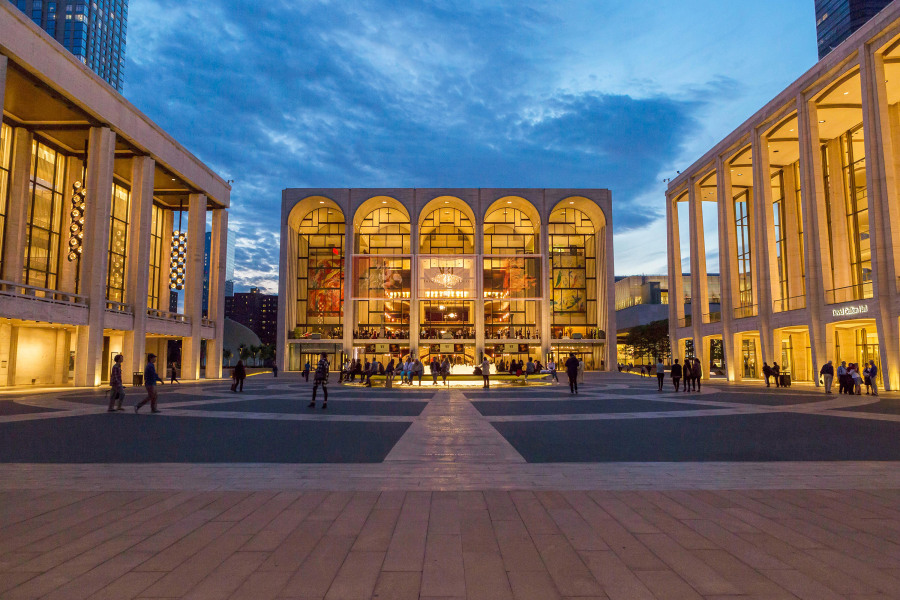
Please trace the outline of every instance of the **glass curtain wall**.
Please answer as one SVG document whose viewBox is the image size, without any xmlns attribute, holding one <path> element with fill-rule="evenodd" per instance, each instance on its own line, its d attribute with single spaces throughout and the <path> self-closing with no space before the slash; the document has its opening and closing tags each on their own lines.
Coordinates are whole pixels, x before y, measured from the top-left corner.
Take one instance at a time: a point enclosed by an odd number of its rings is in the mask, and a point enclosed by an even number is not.
<svg viewBox="0 0 900 600">
<path fill-rule="evenodd" d="M 551 329 L 553 338 L 595 338 L 597 331 L 597 269 L 596 262 L 597 244 L 594 224 L 586 214 L 575 208 L 556 209 L 550 216 L 549 222 L 551 278 Z"/>
<path fill-rule="evenodd" d="M 354 339 L 408 339 L 410 327 L 411 261 L 410 250 L 410 222 L 405 212 L 393 207 L 381 207 L 369 213 L 362 221 L 356 233 L 356 255 L 354 259 L 354 272 L 358 278 L 354 292 L 356 309 L 356 328 L 353 334 Z"/>
<path fill-rule="evenodd" d="M 344 241 L 345 223 L 343 215 L 338 209 L 324 207 L 313 210 L 303 218 L 296 233 L 297 238 L 297 320 L 293 334 L 299 338 L 317 334 L 323 338 L 340 338 L 343 334 L 342 325 L 344 293 Z"/>
<path fill-rule="evenodd" d="M 2 250 L 4 245 L 5 223 L 7 214 L 9 181 L 11 164 L 11 152 L 12 128 L 4 123 L 0 123 L 0 270 L 2 270 L 3 258 Z"/>
<path fill-rule="evenodd" d="M 165 215 L 164 210 L 159 206 L 154 204 L 151 209 L 151 229 L 149 283 L 147 306 L 152 309 L 161 309 L 160 304 L 160 289 L 162 273 L 162 254 L 164 246 L 164 236 L 163 231 L 164 227 Z"/>
<path fill-rule="evenodd" d="M 537 230 L 529 217 L 521 210 L 510 207 L 504 207 L 489 214 L 485 220 L 484 229 L 484 241 L 483 276 L 485 339 L 534 339 L 539 337 L 540 277 L 540 256 L 535 252 L 537 244 Z"/>
<path fill-rule="evenodd" d="M 121 184 L 113 182 L 110 218 L 110 228 L 108 254 L 107 289 L 107 299 L 112 302 L 124 303 L 125 299 L 125 271 L 129 222 L 128 222 L 130 207 L 130 191 Z"/>
<path fill-rule="evenodd" d="M 35 139 L 32 145 L 31 194 L 27 203 L 25 256 L 24 265 L 24 281 L 26 285 L 51 289 L 56 289 L 59 264 L 59 250 L 61 229 L 66 160 L 65 156 L 45 143 Z"/>
<path fill-rule="evenodd" d="M 853 299 L 871 298 L 873 294 L 871 255 L 866 179 L 865 149 L 862 126 L 860 125 L 841 136 L 842 169 L 844 181 L 844 190 L 846 201 L 845 212 L 849 242 L 849 260 Z"/>
<path fill-rule="evenodd" d="M 751 193 L 749 189 L 744 189 L 734 197 L 735 227 L 735 232 L 737 244 L 737 259 L 739 288 L 738 305 L 735 309 L 735 317 L 741 317 L 752 316 L 756 314 L 753 298 L 753 281 L 751 239 L 752 226 L 751 221 Z"/>
</svg>

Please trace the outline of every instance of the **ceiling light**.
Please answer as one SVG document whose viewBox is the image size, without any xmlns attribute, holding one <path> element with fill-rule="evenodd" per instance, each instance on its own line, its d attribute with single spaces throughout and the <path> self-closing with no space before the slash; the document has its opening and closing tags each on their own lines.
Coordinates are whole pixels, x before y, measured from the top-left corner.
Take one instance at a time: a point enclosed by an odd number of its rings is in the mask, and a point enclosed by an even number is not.
<svg viewBox="0 0 900 600">
<path fill-rule="evenodd" d="M 848 95 L 849 93 L 849 91 L 846 91 L 842 94 L 844 95 Z"/>
<path fill-rule="evenodd" d="M 324 204 L 326 202 L 322 201 L 319 201 L 320 204 Z"/>
<path fill-rule="evenodd" d="M 572 205 L 574 204 L 574 201 L 570 201 L 569 204 Z"/>
<path fill-rule="evenodd" d="M 824 120 L 819 120 L 820 125 L 821 124 L 827 122 Z"/>
</svg>

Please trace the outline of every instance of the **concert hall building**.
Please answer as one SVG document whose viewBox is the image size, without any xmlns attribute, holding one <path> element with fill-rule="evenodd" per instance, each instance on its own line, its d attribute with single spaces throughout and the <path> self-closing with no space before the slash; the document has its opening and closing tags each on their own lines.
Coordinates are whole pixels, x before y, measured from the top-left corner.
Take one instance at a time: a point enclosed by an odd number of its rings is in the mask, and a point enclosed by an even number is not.
<svg viewBox="0 0 900 600">
<path fill-rule="evenodd" d="M 491 361 L 563 358 L 574 352 L 591 369 L 606 369 L 615 361 L 616 337 L 613 273 L 613 247 L 610 191 L 601 189 L 289 189 L 283 191 L 279 302 L 278 362 L 281 369 L 297 371 L 309 360 L 314 366 L 318 353 L 327 352 L 333 365 L 347 358 L 390 360 L 413 354 L 428 362 L 433 355 L 447 356 L 462 372 L 487 356 Z"/>
<path fill-rule="evenodd" d="M 671 343 L 677 358 L 693 352 L 706 362 L 713 344 L 723 346 L 728 380 L 760 379 L 763 364 L 776 362 L 797 381 L 817 382 L 820 367 L 828 361 L 862 363 L 872 360 L 879 366 L 879 382 L 890 390 L 900 386 L 900 173 L 900 2 L 894 1 L 733 132 L 668 184 L 667 207 L 670 298 L 684 296 L 683 271 L 689 262 L 692 302 L 686 315 L 683 302 L 669 301 Z M 718 252 L 721 277 L 721 309 L 711 310 L 706 260 Z M 711 210 L 717 217 L 704 220 Z"/>
</svg>

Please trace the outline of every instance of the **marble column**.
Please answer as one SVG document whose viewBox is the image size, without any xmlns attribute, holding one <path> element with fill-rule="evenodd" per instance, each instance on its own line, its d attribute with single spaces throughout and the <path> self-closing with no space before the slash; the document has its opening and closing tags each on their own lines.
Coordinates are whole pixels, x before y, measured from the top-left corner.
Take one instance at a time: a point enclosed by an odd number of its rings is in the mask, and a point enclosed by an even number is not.
<svg viewBox="0 0 900 600">
<path fill-rule="evenodd" d="M 32 143 L 33 139 L 31 132 L 23 128 L 13 128 L 12 158 L 9 181 L 7 210 L 3 248 L 2 280 L 18 283 L 22 283 L 26 243 L 27 213 L 31 198 L 31 166 L 33 155 Z"/>
<path fill-rule="evenodd" d="M 723 351 L 725 355 L 726 377 L 729 381 L 740 381 L 742 375 L 737 354 L 735 317 L 734 308 L 738 304 L 739 280 L 737 261 L 737 245 L 735 225 L 735 211 L 730 168 L 723 157 L 719 156 L 716 161 L 718 214 L 719 218 L 719 247 L 721 302 L 721 313 L 723 337 Z"/>
<path fill-rule="evenodd" d="M 692 297 L 692 332 L 694 347 L 694 355 L 701 360 L 701 364 L 708 362 L 708 356 L 704 352 L 704 347 L 702 333 L 703 324 L 709 321 L 709 305 L 705 234 L 703 220 L 702 198 L 699 186 L 699 179 L 691 178 L 689 182 L 689 213 L 691 281 Z M 708 367 L 703 367 L 704 376 L 708 378 Z"/>
<path fill-rule="evenodd" d="M 154 183 L 155 160 L 147 156 L 139 156 L 132 159 L 130 207 L 128 239 L 125 296 L 125 303 L 131 306 L 133 313 L 133 329 L 124 333 L 124 357 L 123 374 L 128 374 L 142 369 L 145 362 L 145 351 L 147 320 L 147 299 L 149 291 L 149 261 L 151 242 L 151 224 Z"/>
<path fill-rule="evenodd" d="M 201 331 L 202 317 L 203 263 L 205 249 L 206 209 L 207 197 L 203 194 L 190 194 L 189 201 L 187 247 L 187 264 L 184 294 L 185 315 L 190 319 L 191 335 L 183 339 L 181 360 L 182 364 L 181 375 L 186 380 L 196 380 L 200 378 Z"/>
<path fill-rule="evenodd" d="M 212 210 L 210 256 L 210 273 L 208 307 L 208 319 L 214 323 L 215 331 L 214 339 L 207 339 L 207 352 L 205 377 L 209 379 L 220 378 L 222 374 L 224 327 L 225 286 L 226 270 L 228 230 L 228 214 L 226 209 L 220 208 Z"/>
<path fill-rule="evenodd" d="M 773 259 L 775 244 L 775 237 L 772 207 L 773 201 L 771 185 L 770 162 L 767 142 L 759 131 L 755 130 L 751 138 L 754 196 L 751 221 L 755 236 L 754 252 L 752 257 L 755 269 L 754 287 L 759 316 L 762 360 L 771 364 L 776 358 L 772 326 L 773 304 L 773 285 L 777 285 L 778 279 L 777 265 Z"/>
</svg>

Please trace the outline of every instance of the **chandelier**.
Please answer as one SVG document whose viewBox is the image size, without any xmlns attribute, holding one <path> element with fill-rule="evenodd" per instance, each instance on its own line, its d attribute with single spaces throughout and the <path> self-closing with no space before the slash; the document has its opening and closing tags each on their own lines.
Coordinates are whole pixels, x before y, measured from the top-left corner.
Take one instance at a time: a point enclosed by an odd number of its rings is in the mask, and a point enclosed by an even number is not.
<svg viewBox="0 0 900 600">
<path fill-rule="evenodd" d="M 72 207 L 70 215 L 71 221 L 69 229 L 70 233 L 68 244 L 68 249 L 67 260 L 71 262 L 77 260 L 83 254 L 83 240 L 84 234 L 83 230 L 85 221 L 85 204 L 86 192 L 80 181 L 73 184 L 73 193 L 71 199 Z"/>
<path fill-rule="evenodd" d="M 179 218 L 178 229 L 173 232 L 171 243 L 170 266 L 170 282 L 169 286 L 171 290 L 180 290 L 184 289 L 186 270 L 187 233 L 182 228 L 183 203 L 179 204 Z"/>
<path fill-rule="evenodd" d="M 431 278 L 432 282 L 445 288 L 450 289 L 454 288 L 462 282 L 462 277 L 452 272 L 453 268 L 450 266 L 446 267 L 438 266 L 439 273 Z"/>
</svg>

